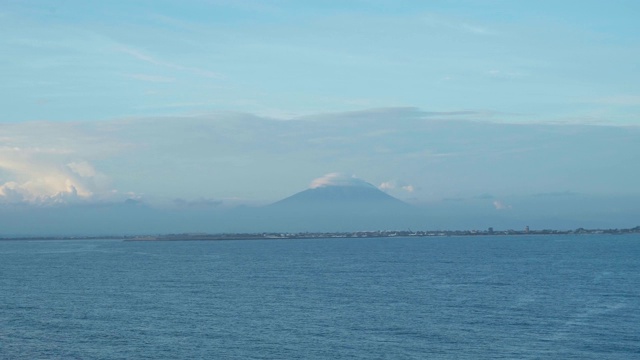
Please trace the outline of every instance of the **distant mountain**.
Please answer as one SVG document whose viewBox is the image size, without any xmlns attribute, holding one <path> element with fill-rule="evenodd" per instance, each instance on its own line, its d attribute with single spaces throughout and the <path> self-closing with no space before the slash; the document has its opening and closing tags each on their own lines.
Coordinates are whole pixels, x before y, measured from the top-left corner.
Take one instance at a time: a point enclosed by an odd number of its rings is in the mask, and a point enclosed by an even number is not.
<svg viewBox="0 0 640 360">
<path fill-rule="evenodd" d="M 305 231 L 333 229 L 335 231 L 347 231 L 386 229 L 403 229 L 409 226 L 408 221 L 415 225 L 422 222 L 417 220 L 417 209 L 410 205 L 380 190 L 371 184 L 355 178 L 348 178 L 349 181 L 336 181 L 326 184 L 314 185 L 310 188 L 274 203 L 263 208 L 265 219 L 280 228 Z"/>
<path fill-rule="evenodd" d="M 365 182 L 366 186 L 342 186 L 336 185 L 311 188 L 298 193 L 270 205 L 273 208 L 281 208 L 305 206 L 336 208 L 350 208 L 357 209 L 362 207 L 361 211 L 367 211 L 372 210 L 378 207 L 382 209 L 397 208 L 409 209 L 411 206 L 396 198 L 391 196 L 369 184 Z"/>
</svg>

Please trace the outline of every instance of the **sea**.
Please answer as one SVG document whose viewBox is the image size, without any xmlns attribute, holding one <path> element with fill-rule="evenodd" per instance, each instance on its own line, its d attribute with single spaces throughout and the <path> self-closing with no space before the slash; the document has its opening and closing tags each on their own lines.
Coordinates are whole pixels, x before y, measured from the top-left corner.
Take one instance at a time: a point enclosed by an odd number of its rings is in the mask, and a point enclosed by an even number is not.
<svg viewBox="0 0 640 360">
<path fill-rule="evenodd" d="M 640 359 L 640 234 L 622 235 L 485 236 L 408 238 L 130 242 L 114 240 L 0 241 L 0 359 Z"/>
</svg>

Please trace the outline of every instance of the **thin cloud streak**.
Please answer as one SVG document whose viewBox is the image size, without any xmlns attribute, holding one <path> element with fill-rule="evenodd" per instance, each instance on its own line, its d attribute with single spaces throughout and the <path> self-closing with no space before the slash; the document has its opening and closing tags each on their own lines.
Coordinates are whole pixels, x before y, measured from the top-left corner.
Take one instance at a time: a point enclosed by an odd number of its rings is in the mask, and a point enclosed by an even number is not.
<svg viewBox="0 0 640 360">
<path fill-rule="evenodd" d="M 127 77 L 137 80 L 153 83 L 170 83 L 175 81 L 175 79 L 170 77 L 161 76 L 145 74 L 128 74 Z"/>
<path fill-rule="evenodd" d="M 635 106 L 640 106 L 640 95 L 616 95 L 618 96 L 613 96 L 601 98 L 597 100 L 597 103 L 609 105 Z"/>
<path fill-rule="evenodd" d="M 221 78 L 220 74 L 207 70 L 195 67 L 185 66 L 178 64 L 161 60 L 142 51 L 128 46 L 120 46 L 115 48 L 118 52 L 126 54 L 138 60 L 161 67 L 167 68 L 175 70 L 187 72 L 206 77 L 211 78 Z"/>
</svg>

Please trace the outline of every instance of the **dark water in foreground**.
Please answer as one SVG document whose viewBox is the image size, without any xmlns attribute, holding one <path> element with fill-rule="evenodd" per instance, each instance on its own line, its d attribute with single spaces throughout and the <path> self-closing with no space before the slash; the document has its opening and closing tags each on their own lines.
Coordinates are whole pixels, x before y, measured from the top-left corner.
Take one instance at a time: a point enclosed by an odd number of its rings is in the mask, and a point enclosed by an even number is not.
<svg viewBox="0 0 640 360">
<path fill-rule="evenodd" d="M 491 358 L 528 359 L 640 359 L 640 235 L 619 236 L 564 236 L 530 237 L 338 239 L 271 241 L 182 242 L 58 241 L 0 242 L 0 359 L 127 359 L 215 358 L 220 359 L 425 359 L 468 359 Z"/>
</svg>

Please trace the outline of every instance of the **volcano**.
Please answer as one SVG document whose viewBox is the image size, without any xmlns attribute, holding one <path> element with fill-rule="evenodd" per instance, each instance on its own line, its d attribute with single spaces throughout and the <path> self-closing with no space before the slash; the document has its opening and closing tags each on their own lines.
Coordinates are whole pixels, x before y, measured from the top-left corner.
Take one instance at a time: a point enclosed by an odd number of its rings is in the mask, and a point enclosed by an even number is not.
<svg viewBox="0 0 640 360">
<path fill-rule="evenodd" d="M 303 206 L 310 206 L 326 208 L 361 208 L 367 211 L 376 208 L 408 208 L 411 206 L 406 203 L 381 191 L 374 186 L 363 181 L 363 184 L 358 186 L 346 185 L 330 185 L 307 189 L 277 202 L 271 205 L 271 207 L 283 208 Z"/>
<path fill-rule="evenodd" d="M 285 221 L 289 227 L 301 228 L 308 231 L 330 229 L 334 231 L 349 231 L 369 229 L 390 229 L 401 228 L 406 219 L 415 217 L 415 211 L 414 207 L 380 190 L 373 185 L 363 180 L 338 174 L 328 174 L 321 178 L 314 180 L 309 188 L 265 207 L 271 219 L 280 223 Z"/>
</svg>

